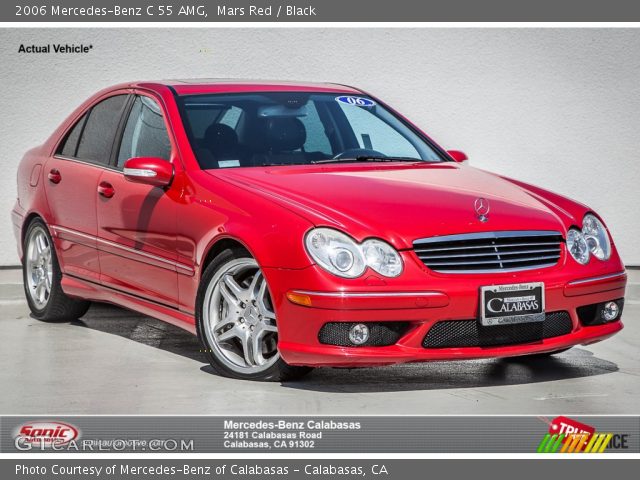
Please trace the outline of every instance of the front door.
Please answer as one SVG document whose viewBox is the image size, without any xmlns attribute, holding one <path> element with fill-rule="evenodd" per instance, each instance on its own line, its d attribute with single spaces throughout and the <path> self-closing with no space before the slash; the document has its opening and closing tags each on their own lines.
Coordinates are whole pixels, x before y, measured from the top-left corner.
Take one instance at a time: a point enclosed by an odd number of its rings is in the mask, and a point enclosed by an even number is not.
<svg viewBox="0 0 640 480">
<path fill-rule="evenodd" d="M 137 157 L 154 157 L 172 161 L 172 146 L 162 111 L 157 101 L 151 97 L 140 95 L 135 97 L 122 132 L 122 137 L 113 168 L 102 173 L 98 183 L 100 193 L 97 203 L 98 233 L 98 247 L 100 256 L 101 282 L 107 286 L 172 307 L 177 307 L 178 299 L 176 259 L 176 207 L 180 196 L 178 189 L 156 187 L 131 182 L 125 179 L 122 170 L 127 159 Z"/>
</svg>

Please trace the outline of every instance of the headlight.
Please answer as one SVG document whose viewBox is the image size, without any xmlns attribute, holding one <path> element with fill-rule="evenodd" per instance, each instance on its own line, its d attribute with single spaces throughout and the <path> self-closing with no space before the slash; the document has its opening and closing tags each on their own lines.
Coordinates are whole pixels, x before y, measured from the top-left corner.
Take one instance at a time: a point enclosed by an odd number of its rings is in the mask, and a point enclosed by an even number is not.
<svg viewBox="0 0 640 480">
<path fill-rule="evenodd" d="M 328 228 L 317 228 L 310 231 L 305 238 L 305 246 L 311 257 L 324 269 L 338 276 L 349 278 L 355 278 L 361 276 L 368 266 L 381 275 L 388 277 L 396 277 L 402 273 L 403 266 L 401 257 L 393 247 L 382 240 L 372 239 L 367 240 L 360 245 L 344 233 Z"/>
<path fill-rule="evenodd" d="M 591 214 L 588 214 L 584 216 L 582 232 L 585 238 L 590 251 L 594 256 L 600 260 L 608 260 L 611 254 L 611 246 L 607 232 L 603 224 L 598 218 Z"/>
<path fill-rule="evenodd" d="M 305 239 L 305 244 L 308 251 L 312 258 L 322 267 L 326 270 L 336 275 L 347 278 L 353 278 L 358 277 L 363 274 L 366 268 L 364 257 L 358 245 L 350 237 L 336 230 L 325 228 L 318 228 L 309 232 Z"/>
<path fill-rule="evenodd" d="M 375 271 L 380 274 L 387 277 L 397 277 L 402 273 L 403 267 L 401 257 L 395 249 L 387 243 L 380 240 L 372 239 L 366 241 L 360 246 L 364 255 L 366 264 Z"/>
<path fill-rule="evenodd" d="M 572 257 L 579 263 L 584 265 L 588 263 L 590 254 L 588 245 L 585 237 L 581 231 L 573 228 L 568 231 L 567 238 L 567 248 Z"/>
<path fill-rule="evenodd" d="M 588 214 L 584 216 L 582 231 L 572 228 L 568 231 L 567 238 L 567 248 L 572 257 L 579 263 L 584 265 L 589 262 L 590 254 L 601 260 L 609 260 L 611 253 L 611 246 L 608 234 L 603 224 L 598 218 L 591 214 Z"/>
</svg>

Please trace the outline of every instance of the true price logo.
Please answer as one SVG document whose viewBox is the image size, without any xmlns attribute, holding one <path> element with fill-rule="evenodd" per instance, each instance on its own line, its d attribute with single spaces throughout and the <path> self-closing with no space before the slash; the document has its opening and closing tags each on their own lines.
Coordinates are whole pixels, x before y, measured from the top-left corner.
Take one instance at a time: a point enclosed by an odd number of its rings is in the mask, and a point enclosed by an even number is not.
<svg viewBox="0 0 640 480">
<path fill-rule="evenodd" d="M 554 419 L 549 426 L 549 434 L 564 434 L 567 436 L 574 434 L 586 434 L 588 438 L 595 433 L 595 428 L 569 418 L 563 416 L 559 416 Z"/>
<path fill-rule="evenodd" d="M 548 433 L 544 436 L 537 449 L 537 453 L 603 453 L 607 448 L 616 449 L 628 449 L 628 434 L 599 433 L 593 427 L 563 416 L 558 416 L 549 425 Z"/>
</svg>

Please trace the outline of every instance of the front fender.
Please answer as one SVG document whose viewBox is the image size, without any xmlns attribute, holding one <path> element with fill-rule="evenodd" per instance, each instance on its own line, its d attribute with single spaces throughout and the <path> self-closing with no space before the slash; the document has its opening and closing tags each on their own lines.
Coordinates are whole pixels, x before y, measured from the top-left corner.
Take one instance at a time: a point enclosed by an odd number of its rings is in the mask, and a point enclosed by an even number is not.
<svg viewBox="0 0 640 480">
<path fill-rule="evenodd" d="M 245 246 L 262 267 L 298 269 L 307 267 L 313 263 L 304 250 L 303 241 L 305 233 L 314 225 L 298 214 L 279 205 L 258 194 L 217 179 L 203 172 L 192 172 L 177 181 L 184 182 L 183 189 L 182 204 L 178 214 L 178 253 L 181 261 L 191 263 L 198 269 L 202 267 L 211 248 L 224 239 L 232 239 Z"/>
<path fill-rule="evenodd" d="M 222 241 L 232 240 L 244 246 L 251 254 L 262 268 L 291 269 L 295 270 L 310 266 L 312 262 L 306 253 L 303 244 L 304 235 L 313 225 L 301 216 L 268 200 L 260 195 L 214 178 L 202 170 L 178 174 L 175 187 L 183 189 L 178 210 L 177 227 L 178 239 L 177 244 L 178 262 L 194 266 L 193 276 L 179 275 L 180 303 L 183 310 L 193 313 L 198 286 L 207 261 L 212 258 L 210 254 Z"/>
</svg>

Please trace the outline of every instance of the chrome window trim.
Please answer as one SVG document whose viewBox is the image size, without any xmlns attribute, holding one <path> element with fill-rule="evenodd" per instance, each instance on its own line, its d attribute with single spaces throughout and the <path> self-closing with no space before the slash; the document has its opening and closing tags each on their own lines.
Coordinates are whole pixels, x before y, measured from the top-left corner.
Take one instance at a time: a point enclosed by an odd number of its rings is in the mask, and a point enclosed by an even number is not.
<svg viewBox="0 0 640 480">
<path fill-rule="evenodd" d="M 51 158 L 68 161 L 85 165 L 92 166 L 106 170 L 113 171 L 113 172 L 122 173 L 122 170 L 116 169 L 108 165 L 81 159 L 77 158 L 68 157 L 56 154 Z"/>
</svg>

